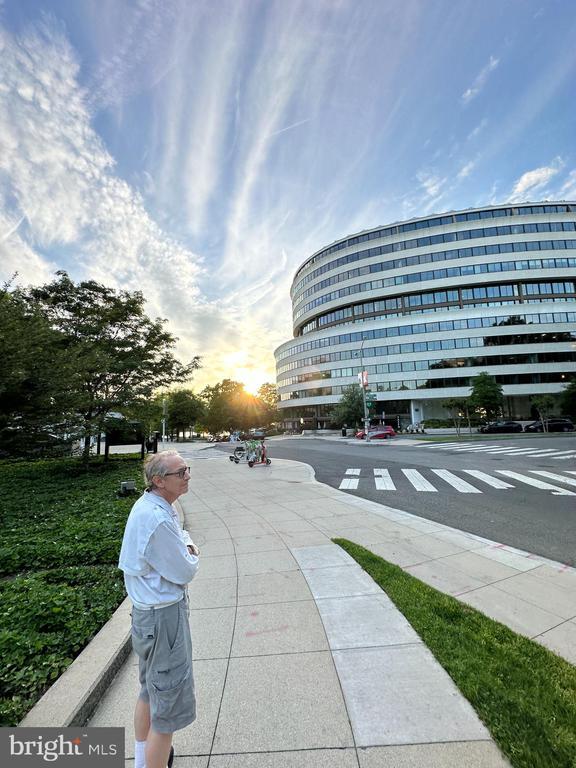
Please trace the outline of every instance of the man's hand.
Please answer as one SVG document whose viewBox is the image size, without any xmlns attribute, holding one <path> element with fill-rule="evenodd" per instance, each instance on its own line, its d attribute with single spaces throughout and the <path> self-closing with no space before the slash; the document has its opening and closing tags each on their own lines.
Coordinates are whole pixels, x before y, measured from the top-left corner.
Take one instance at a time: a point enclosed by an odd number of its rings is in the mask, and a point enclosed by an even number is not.
<svg viewBox="0 0 576 768">
<path fill-rule="evenodd" d="M 187 545 L 190 554 L 197 556 L 199 555 L 199 551 L 198 547 L 194 544 L 191 544 Z"/>
</svg>

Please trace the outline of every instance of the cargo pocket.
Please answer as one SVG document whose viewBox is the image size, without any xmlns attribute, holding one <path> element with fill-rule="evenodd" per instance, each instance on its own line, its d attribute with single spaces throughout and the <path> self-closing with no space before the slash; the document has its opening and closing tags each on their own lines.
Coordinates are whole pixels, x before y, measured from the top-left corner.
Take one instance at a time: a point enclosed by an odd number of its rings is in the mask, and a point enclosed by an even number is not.
<svg viewBox="0 0 576 768">
<path fill-rule="evenodd" d="M 156 637 L 156 628 L 154 624 L 144 625 L 134 624 L 133 622 L 131 632 L 133 649 L 138 656 L 146 661 L 154 645 Z"/>
<path fill-rule="evenodd" d="M 169 730 L 177 725 L 183 718 L 190 723 L 195 717 L 195 696 L 192 669 L 185 663 L 174 669 L 166 671 L 157 675 L 153 685 L 154 705 L 153 719 L 160 721 L 160 724 L 165 724 Z"/>
</svg>

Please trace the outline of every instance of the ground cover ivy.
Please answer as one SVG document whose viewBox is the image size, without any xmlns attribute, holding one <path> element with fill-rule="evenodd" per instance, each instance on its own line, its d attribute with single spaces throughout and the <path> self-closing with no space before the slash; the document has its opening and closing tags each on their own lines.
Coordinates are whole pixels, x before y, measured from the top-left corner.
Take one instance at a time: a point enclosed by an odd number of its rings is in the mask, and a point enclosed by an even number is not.
<svg viewBox="0 0 576 768">
<path fill-rule="evenodd" d="M 0 461 L 0 481 L 2 542 L 0 552 L 0 726 L 15 726 L 25 714 L 95 635 L 125 597 L 122 575 L 116 566 L 125 522 L 134 499 L 120 499 L 115 494 L 121 480 L 134 479 L 142 490 L 141 461 L 135 457 L 117 456 L 107 462 L 94 458 L 87 467 L 78 459 L 48 459 L 40 461 Z"/>
</svg>

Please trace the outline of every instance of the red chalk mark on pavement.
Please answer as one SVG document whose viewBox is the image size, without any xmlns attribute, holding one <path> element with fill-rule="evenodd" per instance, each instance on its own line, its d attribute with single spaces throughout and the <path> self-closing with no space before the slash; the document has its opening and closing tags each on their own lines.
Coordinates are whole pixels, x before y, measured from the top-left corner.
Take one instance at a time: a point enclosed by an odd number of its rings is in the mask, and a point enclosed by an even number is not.
<svg viewBox="0 0 576 768">
<path fill-rule="evenodd" d="M 258 631 L 249 631 L 245 633 L 245 637 L 253 637 L 258 636 L 285 631 L 289 629 L 289 625 L 281 625 L 281 626 L 274 628 L 267 629 Z"/>
</svg>

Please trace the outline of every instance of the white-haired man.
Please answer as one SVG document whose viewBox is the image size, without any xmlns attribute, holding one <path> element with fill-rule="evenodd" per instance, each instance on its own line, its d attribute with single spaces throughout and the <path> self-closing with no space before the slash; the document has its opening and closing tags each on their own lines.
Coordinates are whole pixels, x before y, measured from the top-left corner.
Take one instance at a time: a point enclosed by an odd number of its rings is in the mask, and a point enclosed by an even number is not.
<svg viewBox="0 0 576 768">
<path fill-rule="evenodd" d="M 172 743 L 173 732 L 193 723 L 196 717 L 196 707 L 192 660 L 192 648 L 188 617 L 189 611 L 186 587 L 196 573 L 198 566 L 198 550 L 187 533 L 180 525 L 178 515 L 172 504 L 189 489 L 190 469 L 177 451 L 165 451 L 148 457 L 145 468 L 146 491 L 133 506 L 127 521 L 120 554 L 119 567 L 123 570 L 126 589 L 132 603 L 132 645 L 139 658 L 139 676 L 141 687 L 134 715 L 135 737 L 135 768 L 171 768 L 174 754 Z"/>
</svg>

